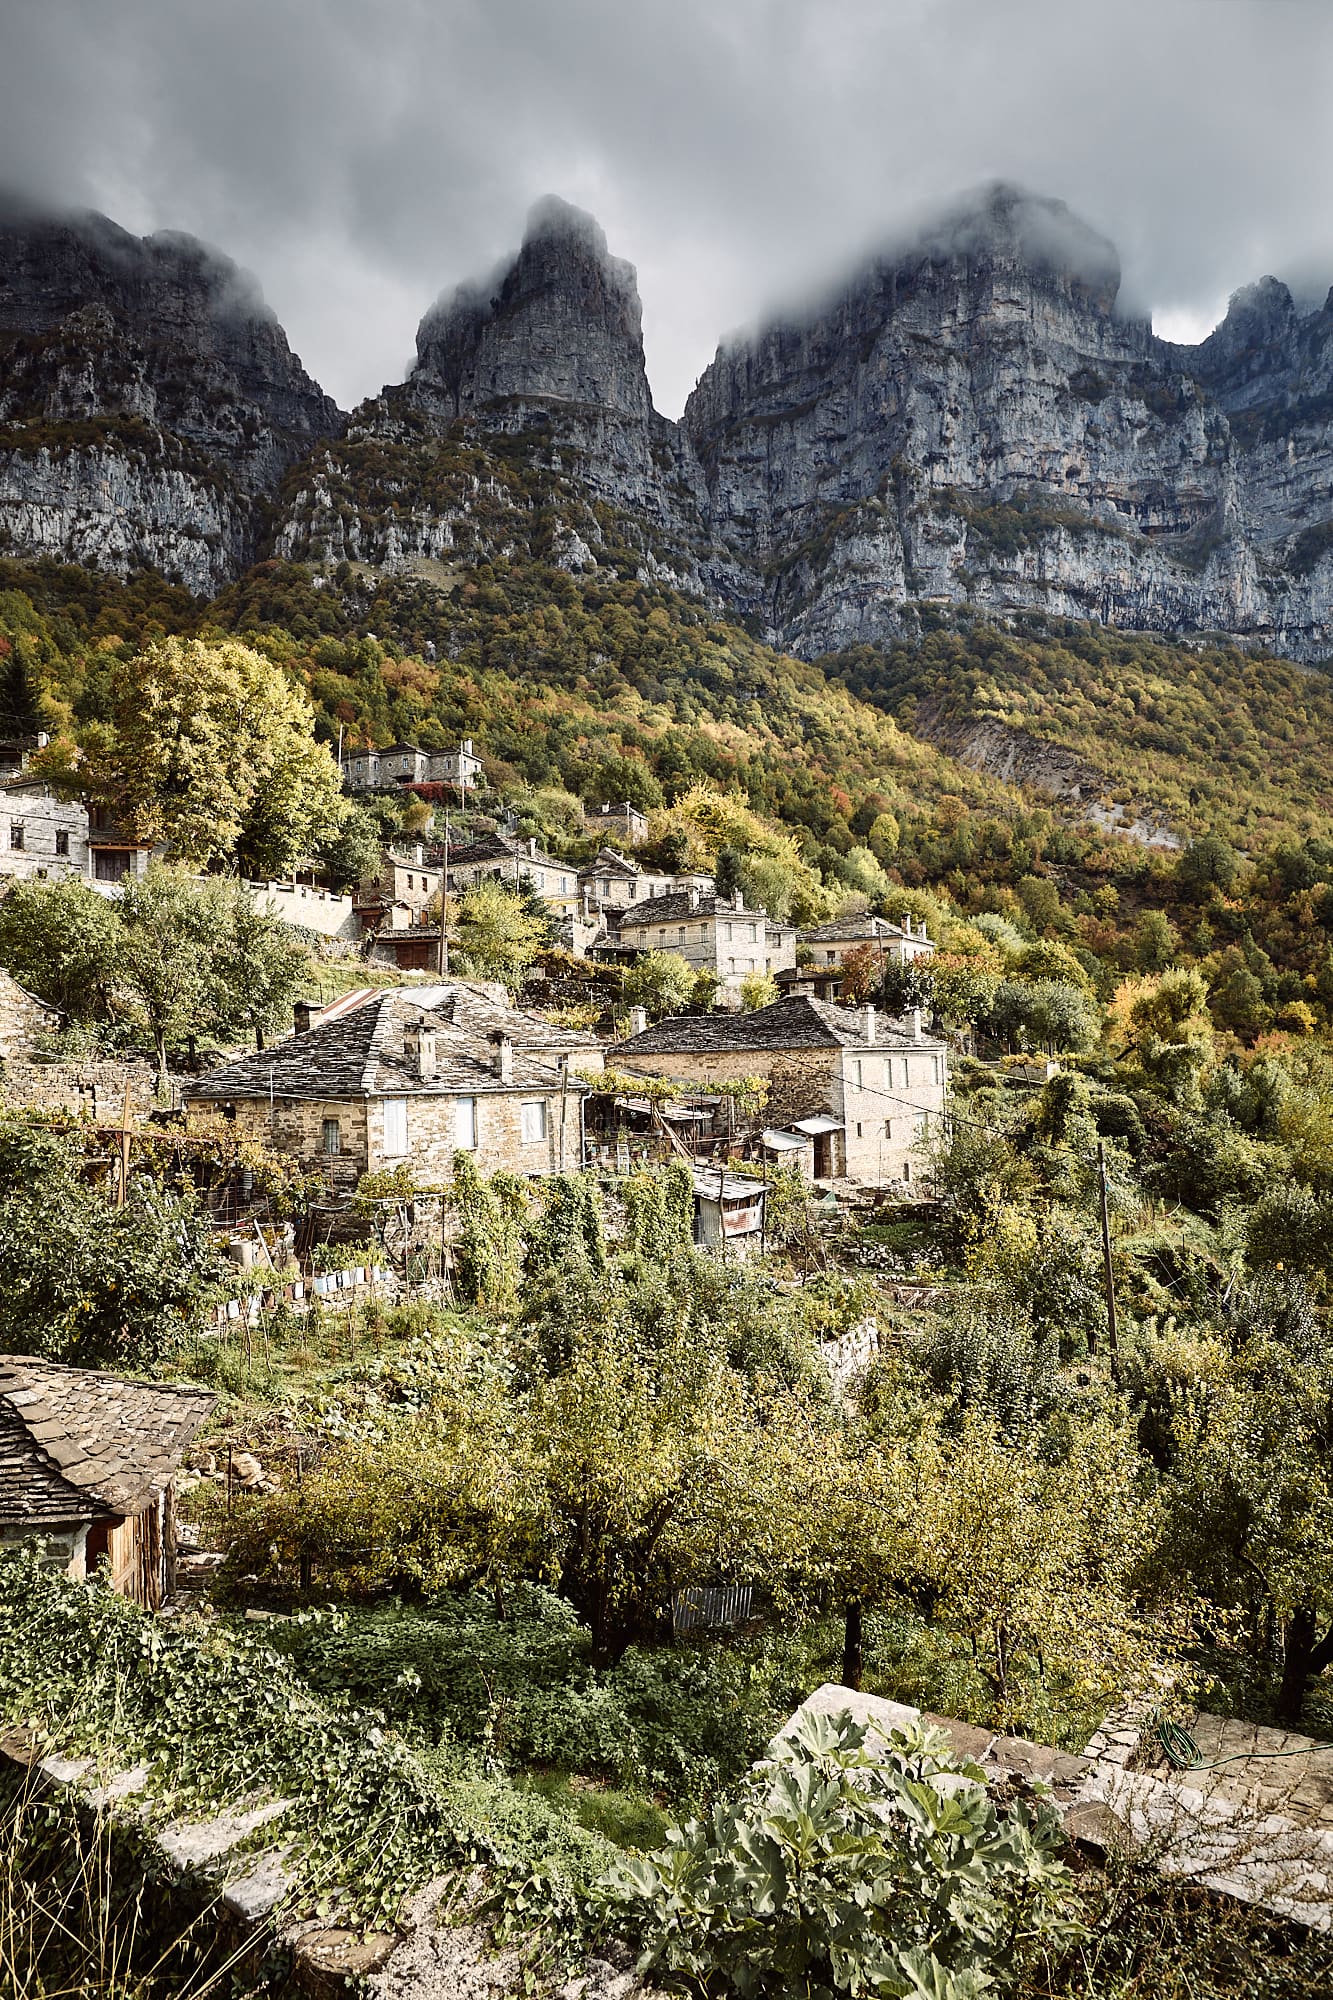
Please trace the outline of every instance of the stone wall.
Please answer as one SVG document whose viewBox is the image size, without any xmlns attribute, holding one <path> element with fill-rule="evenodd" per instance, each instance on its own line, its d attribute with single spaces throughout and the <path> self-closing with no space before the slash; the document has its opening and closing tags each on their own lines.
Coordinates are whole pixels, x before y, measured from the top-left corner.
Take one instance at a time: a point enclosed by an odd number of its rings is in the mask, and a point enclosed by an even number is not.
<svg viewBox="0 0 1333 2000">
<path fill-rule="evenodd" d="M 360 939 L 361 928 L 352 897 L 302 884 L 244 881 L 242 885 L 260 911 L 288 924 L 315 932 L 321 936 L 353 942 Z"/>
<path fill-rule="evenodd" d="M 144 1062 L 91 1061 L 79 1063 L 38 1063 L 6 1055 L 0 1065 L 0 1089 L 7 1104 L 35 1110 L 66 1111 L 87 1117 L 100 1124 L 120 1124 L 128 1087 L 132 1117 L 141 1118 L 162 1107 L 157 1096 L 157 1075 L 152 1066 Z M 180 1103 L 179 1078 L 171 1083 L 172 1105 Z"/>
<path fill-rule="evenodd" d="M 44 1006 L 15 982 L 7 972 L 0 971 L 0 1059 L 21 1058 L 26 1054 L 34 1035 L 57 1028 L 60 1018 L 55 1011 Z"/>
<path fill-rule="evenodd" d="M 386 1100 L 273 1100 L 237 1099 L 233 1129 L 313 1167 L 328 1169 L 331 1186 L 340 1190 L 353 1188 L 362 1173 L 390 1168 L 405 1159 L 420 1182 L 437 1182 L 449 1177 L 464 1131 L 459 1095 L 422 1093 L 407 1096 L 407 1154 L 387 1151 L 385 1138 Z M 476 1094 L 474 1159 L 479 1172 L 488 1174 L 500 1169 L 535 1175 L 579 1168 L 581 1155 L 581 1093 L 572 1087 L 564 1096 L 563 1145 L 561 1092 L 515 1086 L 511 1090 L 492 1089 Z M 533 1141 L 522 1138 L 522 1106 L 540 1102 L 545 1106 L 545 1137 Z M 222 1114 L 202 1105 L 190 1107 L 190 1125 L 204 1130 Z M 325 1120 L 339 1123 L 339 1152 L 333 1156 L 325 1151 Z"/>
</svg>

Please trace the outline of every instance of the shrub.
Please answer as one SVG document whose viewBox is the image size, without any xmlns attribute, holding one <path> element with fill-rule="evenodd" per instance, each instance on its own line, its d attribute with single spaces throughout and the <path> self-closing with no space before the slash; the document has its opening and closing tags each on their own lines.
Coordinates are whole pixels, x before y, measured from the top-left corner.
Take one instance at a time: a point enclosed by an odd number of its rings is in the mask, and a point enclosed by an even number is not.
<svg viewBox="0 0 1333 2000">
<path fill-rule="evenodd" d="M 773 1744 L 770 1764 L 749 1774 L 736 1799 L 671 1834 L 666 1848 L 643 1860 L 629 1858 L 612 1867 L 612 1887 L 647 1934 L 641 1967 L 723 1982 L 742 2000 L 831 2000 L 836 1992 L 961 1998 L 1021 1969 L 1043 1939 L 1073 1930 L 1057 1912 L 1070 1877 L 1058 1858 L 1059 1824 L 1049 1810 L 1014 1807 L 1002 1821 L 986 1791 L 980 1768 L 947 1756 L 947 1740 L 939 1731 L 894 1732 L 873 1756 L 865 1748 L 867 1729 L 843 1716 L 808 1715 Z"/>
</svg>

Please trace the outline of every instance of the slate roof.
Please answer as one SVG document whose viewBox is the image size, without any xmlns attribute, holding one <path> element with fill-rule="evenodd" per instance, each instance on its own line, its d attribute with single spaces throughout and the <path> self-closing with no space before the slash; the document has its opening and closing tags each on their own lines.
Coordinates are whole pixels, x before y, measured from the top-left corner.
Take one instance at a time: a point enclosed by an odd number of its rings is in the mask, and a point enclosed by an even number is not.
<svg viewBox="0 0 1333 2000">
<path fill-rule="evenodd" d="M 539 848 L 532 852 L 524 841 L 512 840 L 498 833 L 485 833 L 465 843 L 449 843 L 449 868 L 474 866 L 489 861 L 516 861 L 520 864 L 534 864 L 575 874 L 577 870 L 574 863 L 560 861 Z"/>
<path fill-rule="evenodd" d="M 40 1526 L 87 1521 L 138 1512 L 174 1475 L 183 1454 L 216 1401 L 211 1391 L 131 1382 L 115 1376 L 23 1356 L 0 1356 L 0 1522 Z"/>
<path fill-rule="evenodd" d="M 797 930 L 798 941 L 805 943 L 831 943 L 855 940 L 901 938 L 906 936 L 902 926 L 879 917 L 863 913 L 839 917 L 818 925 Z M 913 942 L 929 942 L 913 938 Z"/>
<path fill-rule="evenodd" d="M 737 908 L 733 900 L 702 891 L 693 905 L 689 890 L 675 890 L 631 905 L 620 914 L 620 930 L 715 916 L 757 919 L 765 916 L 765 911 L 746 907 Z"/>
<path fill-rule="evenodd" d="M 599 875 L 612 874 L 637 880 L 641 873 L 637 864 L 612 849 L 602 846 L 592 862 L 584 864 L 578 871 L 580 881 Z"/>
<path fill-rule="evenodd" d="M 883 1016 L 877 1017 L 873 1044 L 867 1041 L 865 1009 L 850 1009 L 802 995 L 791 995 L 752 1012 L 671 1017 L 616 1045 L 613 1055 L 710 1054 L 821 1047 L 914 1046 L 942 1046 L 935 1038 L 925 1037 L 918 1043 L 904 1024 Z"/>
<path fill-rule="evenodd" d="M 382 990 L 353 1011 L 209 1072 L 184 1092 L 189 1101 L 220 1101 L 266 1097 L 341 1102 L 381 1096 L 478 1094 L 518 1089 L 558 1090 L 562 1083 L 554 1062 L 557 1054 L 599 1046 L 594 1037 L 561 1029 L 522 1011 L 498 1006 L 462 984 Z M 437 1030 L 437 1075 L 427 1082 L 420 1078 L 406 1042 L 408 1032 L 423 1022 Z M 514 1043 L 512 1078 L 503 1083 L 494 1071 L 495 1044 L 502 1034 Z"/>
</svg>

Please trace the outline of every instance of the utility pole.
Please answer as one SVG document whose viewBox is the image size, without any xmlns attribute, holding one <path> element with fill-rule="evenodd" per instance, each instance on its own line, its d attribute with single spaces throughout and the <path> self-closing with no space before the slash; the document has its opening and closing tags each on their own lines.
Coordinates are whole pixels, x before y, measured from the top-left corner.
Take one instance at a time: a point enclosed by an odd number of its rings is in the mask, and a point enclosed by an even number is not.
<svg viewBox="0 0 1333 2000">
<path fill-rule="evenodd" d="M 1100 1211 L 1107 1313 L 1108 1344 L 1113 1375 L 1118 1378 L 1118 1332 L 1111 1245 L 1104 1141 L 1099 1139 L 1097 1147 L 1100 1195 Z M 1095 1341 L 1089 1339 L 1090 1350 L 1095 1353 Z"/>
<path fill-rule="evenodd" d="M 126 1205 L 131 1153 L 132 1130 L 131 1089 L 127 1084 L 124 1091 L 122 1120 L 118 1135 L 118 1175 L 116 1189 L 115 1205 L 118 1210 Z"/>
<path fill-rule="evenodd" d="M 440 893 L 441 902 L 440 921 L 441 930 L 438 961 L 440 973 L 447 978 L 450 970 L 449 960 L 447 909 L 450 838 L 449 808 L 446 801 L 445 810 L 444 854 L 441 872 Z"/>
</svg>

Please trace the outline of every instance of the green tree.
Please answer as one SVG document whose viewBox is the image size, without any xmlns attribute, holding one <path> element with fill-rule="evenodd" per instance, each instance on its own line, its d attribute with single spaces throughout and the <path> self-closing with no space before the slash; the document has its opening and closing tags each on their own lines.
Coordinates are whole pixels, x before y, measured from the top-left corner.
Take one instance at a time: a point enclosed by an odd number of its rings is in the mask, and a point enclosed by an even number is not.
<svg viewBox="0 0 1333 2000">
<path fill-rule="evenodd" d="M 916 1730 L 868 1745 L 868 1728 L 843 1715 L 805 1714 L 779 1736 L 733 1798 L 671 1835 L 664 1851 L 616 1863 L 611 1884 L 647 1941 L 645 1965 L 685 1979 L 693 1990 L 731 1992 L 746 2000 L 854 1993 L 938 2000 L 1012 1986 L 1026 1965 L 1037 1966 L 1044 1939 L 1071 1936 L 1061 1906 L 1068 1887 L 1058 1818 L 1046 1808 L 1011 1808 L 1001 1820 L 980 1779 L 980 1768 L 952 1757 L 943 1731 Z"/>
<path fill-rule="evenodd" d="M 756 1011 L 772 1004 L 779 996 L 779 989 L 776 981 L 770 973 L 756 971 L 747 974 L 740 980 L 740 992 L 743 1008 L 747 1011 Z"/>
<path fill-rule="evenodd" d="M 254 1034 L 257 1049 L 263 1050 L 265 1032 L 290 1024 L 293 1000 L 310 968 L 310 956 L 285 923 L 269 915 L 239 886 L 228 883 L 214 905 L 218 923 L 212 941 L 210 985 L 205 996 L 205 1010 L 219 1034 Z"/>
<path fill-rule="evenodd" d="M 167 1046 L 215 1030 L 215 955 L 231 929 L 231 909 L 227 886 L 219 880 L 198 884 L 175 869 L 154 862 L 142 877 L 126 877 L 118 901 L 121 931 L 116 963 L 116 1003 L 151 1043 L 162 1084 L 167 1084 Z"/>
<path fill-rule="evenodd" d="M 308 699 L 268 657 L 234 640 L 167 638 L 114 668 L 111 681 L 112 725 L 89 734 L 85 782 L 138 840 L 167 843 L 180 860 L 202 865 L 215 858 L 235 858 L 244 869 L 266 879 L 278 876 L 339 829 L 343 808 L 338 770 L 326 747 L 313 738 L 314 711 Z"/>
<path fill-rule="evenodd" d="M 123 1207 L 112 1206 L 104 1189 L 85 1180 L 82 1148 L 76 1138 L 40 1133 L 14 1123 L 0 1124 L 0 1339 L 7 1351 L 36 1354 L 82 1366 L 145 1367 L 160 1359 L 190 1334 L 219 1273 L 207 1223 L 193 1202 L 147 1176 L 132 1178 Z"/>
<path fill-rule="evenodd" d="M 1215 889 L 1225 896 L 1233 889 L 1239 877 L 1241 865 L 1240 858 L 1228 842 L 1217 834 L 1207 834 L 1193 841 L 1180 856 L 1175 869 L 1176 879 L 1186 893 L 1197 899 L 1205 899 Z"/>
<path fill-rule="evenodd" d="M 452 926 L 462 966 L 474 976 L 498 980 L 514 991 L 520 990 L 528 969 L 544 944 L 550 919 L 532 907 L 532 901 L 495 880 L 484 880 L 463 891 L 456 904 L 456 917 Z"/>
<path fill-rule="evenodd" d="M 1176 1394 L 1170 1402 L 1173 1464 L 1168 1489 L 1172 1507 L 1165 1561 L 1185 1571 L 1213 1600 L 1248 1612 L 1253 1647 L 1262 1654 L 1265 1617 L 1273 1617 L 1283 1637 L 1283 1661 L 1277 1705 L 1282 1722 L 1298 1729 L 1309 1684 L 1333 1659 L 1333 1376 L 1312 1318 L 1299 1316 L 1288 1326 L 1263 1311 L 1231 1364 L 1213 1362 L 1205 1394 Z"/>
<path fill-rule="evenodd" d="M 683 957 L 673 953 L 652 951 L 645 953 L 624 969 L 621 994 L 629 1005 L 643 1007 L 651 1019 L 678 1012 L 692 1004 L 696 985 L 696 972 Z"/>
<path fill-rule="evenodd" d="M 314 858 L 325 869 L 334 887 L 340 889 L 353 888 L 372 882 L 378 874 L 383 861 L 383 839 L 378 817 L 362 806 L 348 801 L 334 834 L 325 837 L 316 847 Z"/>
<path fill-rule="evenodd" d="M 1172 963 L 1179 949 L 1179 936 L 1170 920 L 1162 910 L 1147 910 L 1141 917 L 1134 933 L 1134 959 L 1139 970 L 1150 973 L 1165 971 Z"/>
<path fill-rule="evenodd" d="M 87 1021 L 107 1016 L 109 989 L 115 977 L 121 938 L 121 920 L 116 904 L 76 878 L 61 880 L 16 882 L 0 904 L 0 961 L 20 985 L 76 1020 Z"/>
</svg>

